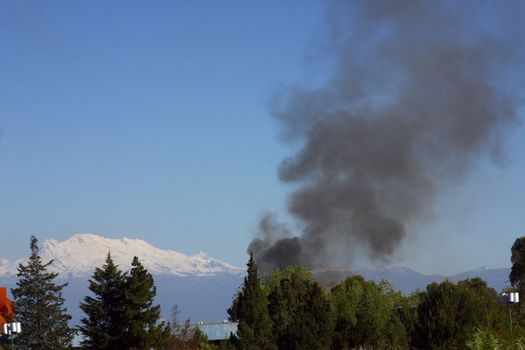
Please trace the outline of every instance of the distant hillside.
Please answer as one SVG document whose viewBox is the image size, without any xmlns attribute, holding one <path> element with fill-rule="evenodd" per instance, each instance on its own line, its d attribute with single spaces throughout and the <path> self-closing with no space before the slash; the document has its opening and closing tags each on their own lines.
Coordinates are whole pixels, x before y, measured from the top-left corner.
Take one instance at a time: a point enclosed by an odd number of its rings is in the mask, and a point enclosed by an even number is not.
<svg viewBox="0 0 525 350">
<path fill-rule="evenodd" d="M 489 286 L 499 292 L 504 288 L 509 286 L 508 279 L 510 268 L 487 269 L 483 267 L 478 269 L 473 270 L 450 276 L 438 275 L 424 275 L 408 268 L 402 267 L 383 267 L 381 268 L 370 268 L 353 271 L 349 270 L 338 270 L 318 271 L 313 273 L 317 278 L 325 283 L 337 281 L 349 276 L 357 274 L 362 276 L 366 279 L 378 282 L 382 280 L 389 281 L 393 288 L 400 291 L 405 294 L 409 294 L 418 289 L 424 290 L 429 283 L 434 282 L 440 282 L 446 279 L 456 282 L 466 279 L 477 277 L 481 278 L 486 281 Z"/>
<path fill-rule="evenodd" d="M 155 281 L 157 292 L 156 303 L 161 305 L 161 313 L 166 320 L 171 321 L 173 308 L 176 304 L 179 311 L 178 320 L 182 322 L 188 319 L 195 321 L 214 322 L 221 321 L 227 318 L 227 309 L 231 304 L 232 299 L 243 280 L 243 276 L 225 274 L 221 275 L 189 277 L 177 276 L 155 275 Z M 72 324 L 77 324 L 83 314 L 78 305 L 89 292 L 87 279 L 72 276 L 64 280 L 70 284 L 65 288 L 64 293 L 68 310 L 73 317 Z M 17 278 L 12 276 L 6 277 L 0 277 L 0 286 L 6 286 L 10 289 L 16 286 Z"/>
</svg>

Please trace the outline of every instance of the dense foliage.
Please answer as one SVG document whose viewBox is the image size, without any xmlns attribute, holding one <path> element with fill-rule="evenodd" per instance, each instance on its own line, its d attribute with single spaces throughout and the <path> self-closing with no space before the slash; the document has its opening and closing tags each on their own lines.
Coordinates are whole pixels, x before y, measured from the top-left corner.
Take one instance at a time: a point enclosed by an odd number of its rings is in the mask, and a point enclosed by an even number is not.
<svg viewBox="0 0 525 350">
<path fill-rule="evenodd" d="M 86 349 L 108 350 L 113 349 L 150 349 L 160 344 L 169 334 L 169 327 L 160 321 L 160 306 L 153 306 L 153 302 L 156 292 L 152 276 L 146 271 L 136 256 L 133 260 L 129 275 L 119 270 L 108 253 L 105 264 L 100 268 L 96 268 L 89 287 L 94 296 L 86 296 L 80 306 L 86 315 L 81 321 L 80 330 L 84 337 L 81 345 Z"/>
<path fill-rule="evenodd" d="M 427 291 L 423 295 L 417 309 L 418 313 L 418 320 L 415 335 L 416 337 L 415 342 L 417 348 L 426 349 L 431 349 L 435 348 L 444 349 L 454 349 L 464 348 L 467 340 L 473 333 L 477 327 L 487 324 L 485 310 L 482 298 L 473 291 L 468 288 L 464 288 L 449 281 L 445 281 L 439 284 L 434 282 L 427 287 Z"/>
<path fill-rule="evenodd" d="M 512 262 L 511 272 L 509 277 L 510 283 L 520 291 L 525 291 L 525 237 L 521 237 L 516 239 L 511 249 L 511 264 Z"/>
<path fill-rule="evenodd" d="M 398 311 L 401 306 L 403 297 L 400 293 L 394 292 L 390 286 L 385 282 L 378 285 L 370 281 L 366 281 L 360 276 L 354 276 L 344 280 L 331 290 L 331 298 L 335 320 L 335 329 L 332 349 L 350 349 L 359 346 L 373 348 L 406 348 L 408 342 L 405 328 L 401 321 L 401 317 Z"/>
<path fill-rule="evenodd" d="M 313 278 L 308 270 L 299 267 L 295 267 L 275 272 L 266 282 L 269 303 L 268 308 L 273 324 L 273 332 L 278 349 L 300 350 L 329 349 L 331 341 L 333 327 L 329 300 L 320 286 Z"/>
<path fill-rule="evenodd" d="M 124 296 L 126 310 L 125 311 L 125 325 L 127 329 L 127 334 L 124 339 L 125 349 L 150 349 L 156 346 L 165 338 L 169 335 L 169 327 L 163 323 L 159 323 L 160 315 L 160 305 L 153 306 L 153 300 L 156 295 L 156 289 L 153 278 L 140 262 L 138 257 L 134 257 L 132 263 L 132 267 L 126 281 Z"/>
<path fill-rule="evenodd" d="M 511 272 L 509 276 L 509 279 L 513 289 L 508 291 L 515 291 L 519 292 L 521 298 L 525 298 L 525 237 L 521 237 L 516 239 L 511 249 L 511 261 L 512 265 Z M 512 306 L 514 317 L 519 325 L 523 328 L 525 328 L 525 317 L 516 317 L 520 314 L 525 315 L 525 303 L 522 302 L 517 305 Z"/>
<path fill-rule="evenodd" d="M 93 296 L 86 296 L 80 307 L 86 315 L 81 321 L 80 330 L 83 336 L 82 346 L 86 349 L 98 349 L 102 350 L 119 349 L 126 332 L 124 327 L 125 309 L 124 297 L 126 280 L 126 274 L 119 270 L 108 253 L 105 264 L 101 267 L 97 267 L 90 281 L 89 289 L 93 294 Z"/>
<path fill-rule="evenodd" d="M 47 272 L 47 268 L 52 262 L 43 263 L 39 253 L 38 240 L 34 235 L 30 240 L 31 255 L 26 264 L 20 264 L 18 268 L 18 277 L 17 288 L 12 289 L 13 305 L 17 320 L 23 325 L 23 332 L 16 339 L 16 346 L 20 349 L 66 349 L 71 347 L 74 331 L 67 325 L 71 317 L 64 306 L 64 299 L 61 292 L 68 284 L 58 284 L 54 281 L 59 274 Z"/>
<path fill-rule="evenodd" d="M 231 319 L 238 322 L 238 329 L 236 338 L 234 341 L 240 349 L 247 350 L 270 350 L 277 349 L 272 331 L 272 324 L 268 310 L 268 301 L 260 283 L 256 265 L 252 255 L 251 254 L 247 267 L 247 275 L 234 303 L 228 311 Z"/>
</svg>

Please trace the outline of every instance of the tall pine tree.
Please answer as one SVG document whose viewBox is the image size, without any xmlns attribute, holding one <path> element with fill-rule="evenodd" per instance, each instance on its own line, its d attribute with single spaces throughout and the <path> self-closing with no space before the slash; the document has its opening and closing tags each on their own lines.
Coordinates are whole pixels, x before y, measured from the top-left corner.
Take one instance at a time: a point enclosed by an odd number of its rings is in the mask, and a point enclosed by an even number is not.
<svg viewBox="0 0 525 350">
<path fill-rule="evenodd" d="M 86 296 L 80 307 L 88 317 L 81 318 L 81 325 L 79 328 L 84 337 L 81 345 L 86 349 L 111 350 L 126 349 L 123 340 L 126 334 L 126 320 L 125 315 L 126 305 L 125 298 L 126 276 L 114 263 L 111 257 L 110 253 L 108 253 L 105 264 L 100 268 L 97 267 L 91 280 L 89 288 L 95 297 Z"/>
<path fill-rule="evenodd" d="M 267 299 L 261 287 L 257 271 L 257 267 L 252 255 L 250 255 L 247 272 L 242 288 L 237 296 L 228 312 L 232 320 L 238 320 L 237 338 L 235 342 L 241 350 L 273 350 L 277 349 L 272 333 L 272 324 L 267 307 L 268 303 Z"/>
<path fill-rule="evenodd" d="M 39 253 L 38 241 L 35 236 L 31 236 L 30 243 L 31 255 L 26 264 L 20 264 L 18 268 L 18 277 L 17 288 L 12 289 L 13 304 L 17 320 L 22 323 L 23 331 L 16 339 L 18 348 L 35 350 L 42 349 L 67 349 L 71 347 L 74 331 L 67 325 L 71 317 L 64 306 L 64 299 L 61 292 L 68 284 L 56 284 L 55 279 L 59 274 L 47 272 L 47 268 L 52 262 L 43 263 Z"/>
<path fill-rule="evenodd" d="M 156 294 L 156 289 L 152 275 L 145 269 L 136 256 L 132 260 L 132 268 L 126 281 L 125 298 L 126 304 L 125 321 L 128 332 L 127 336 L 123 340 L 127 349 L 149 349 L 161 343 L 164 339 L 170 335 L 170 330 L 168 325 L 159 322 L 160 316 L 160 305 L 153 306 L 153 301 Z"/>
</svg>

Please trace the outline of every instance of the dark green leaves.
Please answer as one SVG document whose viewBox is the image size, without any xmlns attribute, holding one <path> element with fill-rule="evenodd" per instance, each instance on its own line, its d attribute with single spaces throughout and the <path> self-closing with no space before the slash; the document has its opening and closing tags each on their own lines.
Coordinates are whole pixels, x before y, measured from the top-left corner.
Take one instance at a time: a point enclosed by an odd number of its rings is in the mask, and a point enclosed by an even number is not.
<svg viewBox="0 0 525 350">
<path fill-rule="evenodd" d="M 14 308 L 17 320 L 22 324 L 23 331 L 17 338 L 17 346 L 26 349 L 66 349 L 71 347 L 74 331 L 68 326 L 68 322 L 71 318 L 64 306 L 64 299 L 61 292 L 68 284 L 56 284 L 55 280 L 59 274 L 47 272 L 47 268 L 52 262 L 43 263 L 39 253 L 37 237 L 32 236 L 30 241 L 31 255 L 26 264 L 20 264 L 17 275 L 19 279 L 17 287 L 12 290 L 14 301 Z"/>
<path fill-rule="evenodd" d="M 235 301 L 229 311 L 230 317 L 235 320 L 238 320 L 238 324 L 237 339 L 239 348 L 245 350 L 272 350 L 276 349 L 272 332 L 272 323 L 269 315 L 267 306 L 268 302 L 261 286 L 257 271 L 257 267 L 251 255 L 248 264 L 247 275 L 244 280 L 244 283 Z"/>
<path fill-rule="evenodd" d="M 95 297 L 87 296 L 80 306 L 86 315 L 81 321 L 83 325 L 79 328 L 84 336 L 82 344 L 86 349 L 150 349 L 163 340 L 168 334 L 168 328 L 164 323 L 160 323 L 160 306 L 153 306 L 153 301 L 156 294 L 153 277 L 142 265 L 137 257 L 134 257 L 129 275 L 119 270 L 108 253 L 105 265 L 96 269 L 89 287 Z"/>
</svg>

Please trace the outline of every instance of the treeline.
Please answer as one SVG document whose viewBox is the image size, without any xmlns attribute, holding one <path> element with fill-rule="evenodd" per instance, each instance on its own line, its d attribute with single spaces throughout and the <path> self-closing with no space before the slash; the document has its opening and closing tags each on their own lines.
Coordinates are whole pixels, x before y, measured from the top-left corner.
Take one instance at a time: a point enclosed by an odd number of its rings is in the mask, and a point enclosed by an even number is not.
<svg viewBox="0 0 525 350">
<path fill-rule="evenodd" d="M 454 283 L 447 281 L 429 284 L 426 289 L 406 296 L 395 290 L 386 282 L 365 281 L 361 276 L 353 276 L 333 285 L 322 285 L 314 279 L 310 271 L 302 267 L 291 267 L 260 278 L 253 256 L 249 259 L 246 277 L 228 311 L 230 320 L 238 322 L 237 334 L 222 342 L 211 344 L 201 332 L 192 327 L 188 321 L 182 324 L 164 322 L 160 317 L 160 307 L 153 303 L 156 292 L 153 278 L 135 256 L 130 272 L 123 272 L 114 263 L 109 253 L 103 266 L 96 268 L 89 282 L 90 296 L 86 296 L 80 306 L 85 314 L 78 329 L 69 328 L 69 318 L 61 292 L 66 285 L 54 282 L 57 274 L 46 271 L 51 262 L 44 263 L 40 258 L 37 239 L 33 236 L 31 240 L 31 255 L 27 263 L 19 266 L 17 287 L 12 290 L 17 321 L 23 324 L 23 332 L 15 337 L 16 349 L 71 349 L 74 335 L 78 332 L 82 337 L 81 347 L 85 349 L 114 350 L 124 349 L 195 350 L 200 349 L 279 350 L 400 349 L 466 349 L 477 350 L 524 349 L 525 325 L 521 304 L 502 304 L 496 291 L 479 278 L 470 279 Z M 525 290 L 525 236 L 516 240 L 512 248 L 512 268 L 510 278 L 513 289 L 523 294 Z"/>
<path fill-rule="evenodd" d="M 321 286 L 306 268 L 294 267 L 276 271 L 269 277 L 259 278 L 255 261 L 250 257 L 246 277 L 228 312 L 231 320 L 239 322 L 237 335 L 231 338 L 231 343 L 238 349 L 282 350 L 347 349 L 470 349 L 474 350 L 525 349 L 523 339 L 525 332 L 522 314 L 518 305 L 502 304 L 496 291 L 479 278 L 469 279 L 455 283 L 448 281 L 429 284 L 426 289 L 406 296 L 395 290 L 386 282 L 365 281 L 361 276 L 352 276 L 333 286 Z M 525 239 L 521 237 L 513 247 L 513 274 L 510 280 L 518 290 L 523 291 L 525 270 Z M 509 329 L 511 319 L 515 325 Z"/>
<path fill-rule="evenodd" d="M 268 277 L 259 278 L 255 261 L 250 256 L 247 275 L 228 312 L 232 321 L 239 321 L 237 336 L 231 338 L 231 343 L 238 349 L 261 349 L 265 350 L 284 349 L 435 349 L 525 349 L 525 325 L 522 304 L 503 304 L 497 292 L 479 278 L 469 279 L 455 283 L 447 280 L 441 283 L 430 283 L 424 291 L 419 290 L 408 296 L 396 291 L 385 281 L 378 283 L 366 281 L 360 276 L 352 276 L 334 285 L 320 285 L 306 268 L 294 267 L 276 271 Z M 516 240 L 512 248 L 512 266 L 510 281 L 513 287 L 506 291 L 519 291 L 522 296 L 525 288 L 525 237 Z"/>
</svg>

